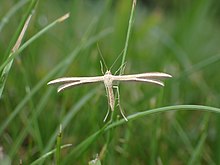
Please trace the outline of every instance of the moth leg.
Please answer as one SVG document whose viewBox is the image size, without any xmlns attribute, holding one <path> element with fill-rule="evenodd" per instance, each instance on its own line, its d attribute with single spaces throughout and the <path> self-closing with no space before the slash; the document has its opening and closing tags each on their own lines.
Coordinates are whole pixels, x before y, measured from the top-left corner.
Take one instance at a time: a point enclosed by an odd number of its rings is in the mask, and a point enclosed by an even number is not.
<svg viewBox="0 0 220 165">
<path fill-rule="evenodd" d="M 101 59 L 100 61 L 100 65 L 102 74 L 104 75 L 103 65 Z"/>
<path fill-rule="evenodd" d="M 124 114 L 122 107 L 121 109 L 120 101 L 120 97 L 119 90 L 118 86 L 113 86 L 113 89 L 114 87 L 117 91 L 118 107 L 119 105 L 120 112 L 123 117 L 127 122 L 128 120 Z"/>
<path fill-rule="evenodd" d="M 110 111 L 109 105 L 108 108 L 107 114 L 106 114 L 104 119 L 103 122 L 105 122 L 109 115 Z"/>
</svg>

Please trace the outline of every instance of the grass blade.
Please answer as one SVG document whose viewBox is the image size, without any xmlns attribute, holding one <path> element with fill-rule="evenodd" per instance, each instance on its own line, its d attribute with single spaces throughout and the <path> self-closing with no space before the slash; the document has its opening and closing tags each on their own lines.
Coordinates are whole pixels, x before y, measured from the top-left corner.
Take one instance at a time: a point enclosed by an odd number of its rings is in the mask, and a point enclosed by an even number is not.
<svg viewBox="0 0 220 165">
<path fill-rule="evenodd" d="M 57 24 L 63 21 L 69 17 L 69 13 L 68 13 L 63 16 L 59 18 L 44 28 L 36 34 L 22 45 L 17 51 L 13 52 L 9 55 L 9 57 L 0 67 L 0 71 L 12 60 L 20 53 L 28 46 L 34 41 L 42 35 L 53 27 Z"/>
<path fill-rule="evenodd" d="M 130 16 L 129 21 L 128 29 L 126 37 L 125 46 L 123 52 L 122 60 L 121 65 L 122 67 L 125 63 L 125 60 L 127 52 L 129 39 L 130 37 L 131 29 L 133 22 L 134 11 L 135 9 L 136 4 L 136 0 L 133 0 L 133 2 Z M 123 66 L 120 71 L 120 75 L 124 74 L 123 73 Z"/>
<path fill-rule="evenodd" d="M 30 164 L 30 165 L 34 165 L 38 164 L 46 158 L 52 155 L 56 152 L 56 149 L 54 149 L 50 151 L 45 154 Z M 70 147 L 73 145 L 71 144 L 65 144 L 67 145 L 63 145 L 62 144 L 61 149 L 66 149 L 64 148 Z"/>
<path fill-rule="evenodd" d="M 60 131 L 58 135 L 57 136 L 56 152 L 56 156 L 55 154 L 56 160 L 56 165 L 60 165 L 60 158 L 61 158 L 60 154 L 62 139 L 62 125 L 60 125 Z"/>
<path fill-rule="evenodd" d="M 0 130 L 0 136 L 5 129 L 18 113 L 22 110 L 23 106 L 27 103 L 36 92 L 40 90 L 40 88 L 46 84 L 51 78 L 53 76 L 58 73 L 58 71 L 62 70 L 63 66 L 67 66 L 71 64 L 72 62 L 82 49 L 84 49 L 91 45 L 95 43 L 100 39 L 104 37 L 112 32 L 112 29 L 106 29 L 101 32 L 88 40 L 83 46 L 80 46 L 71 53 L 70 56 L 69 56 L 59 64 L 46 76 L 32 89 L 30 93 L 27 94 L 24 98 L 17 106 L 14 110 L 1 125 Z M 82 42 L 86 41 L 84 37 Z"/>
<path fill-rule="evenodd" d="M 3 16 L 3 18 L 0 23 L 0 33 L 4 27 L 8 22 L 9 20 L 16 12 L 18 10 L 28 2 L 31 0 L 23 0 L 21 1 L 20 1 L 11 8 L 8 13 L 5 14 L 5 16 Z"/>
<path fill-rule="evenodd" d="M 22 27 L 18 29 L 18 35 L 15 35 L 16 39 L 15 43 L 12 49 L 11 48 L 11 53 L 9 55 L 7 60 L 8 62 L 1 66 L 2 68 L 0 71 L 3 69 L 0 79 L 0 100 L 1 98 L 6 81 L 10 70 L 13 62 L 13 59 L 11 58 L 12 54 L 16 52 L 19 48 L 21 44 L 23 38 L 29 24 L 30 20 L 31 19 L 34 8 L 36 7 L 37 1 L 32 1 L 30 8 L 27 13 L 27 16 L 23 19 L 25 19 L 23 23 L 23 20 L 20 25 Z"/>
<path fill-rule="evenodd" d="M 133 120 L 136 120 L 142 117 L 148 116 L 149 115 L 154 114 L 171 111 L 192 111 L 196 110 L 203 111 L 218 113 L 220 113 L 220 109 L 218 108 L 206 106 L 198 105 L 177 105 L 173 106 L 170 106 L 152 109 L 153 110 L 148 110 L 131 115 L 127 117 L 129 123 L 130 122 Z M 65 158 L 67 159 L 63 161 L 67 164 L 69 160 L 72 160 L 77 158 L 80 157 L 83 152 L 87 148 L 91 145 L 93 141 L 95 141 L 98 137 L 104 133 L 109 131 L 113 128 L 123 124 L 127 124 L 127 121 L 124 119 L 122 119 L 105 126 L 104 127 L 93 134 L 91 135 L 77 146 L 73 149 L 71 153 Z"/>
</svg>

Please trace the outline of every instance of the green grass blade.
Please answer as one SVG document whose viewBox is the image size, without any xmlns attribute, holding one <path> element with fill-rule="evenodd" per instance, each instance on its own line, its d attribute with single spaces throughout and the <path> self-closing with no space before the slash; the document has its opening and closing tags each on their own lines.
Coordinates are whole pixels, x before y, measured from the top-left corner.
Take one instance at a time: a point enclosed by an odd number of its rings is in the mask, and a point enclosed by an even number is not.
<svg viewBox="0 0 220 165">
<path fill-rule="evenodd" d="M 201 157 L 203 150 L 206 138 L 207 138 L 208 132 L 207 133 L 208 124 L 210 117 L 210 116 L 211 115 L 207 114 L 201 123 L 202 131 L 200 138 L 198 139 L 198 143 L 197 145 L 191 154 L 191 157 L 189 161 L 188 160 L 188 165 L 200 164 L 201 160 Z"/>
<path fill-rule="evenodd" d="M 56 149 L 54 149 L 50 151 L 43 155 L 39 158 L 31 163 L 30 165 L 36 165 L 40 163 L 42 162 L 40 161 L 42 161 L 48 157 L 53 155 L 56 151 Z M 64 149 L 72 146 L 72 144 L 65 144 L 67 145 L 63 145 L 62 144 L 61 149 Z"/>
<path fill-rule="evenodd" d="M 60 153 L 61 149 L 62 137 L 62 127 L 60 124 L 60 131 L 58 135 L 57 136 L 56 152 L 55 156 L 56 160 L 56 165 L 60 165 L 60 161 L 61 157 Z"/>
<path fill-rule="evenodd" d="M 94 89 L 90 91 L 84 96 L 78 101 L 80 102 L 78 102 L 72 106 L 68 113 L 66 114 L 62 122 L 62 127 L 65 128 L 70 122 L 73 117 L 78 113 L 82 106 L 86 104 L 87 101 L 91 99 L 94 95 L 96 93 L 97 89 Z M 59 131 L 59 127 L 57 127 L 57 128 L 51 136 L 49 141 L 45 147 L 44 145 L 44 150 L 41 152 L 43 153 L 47 152 L 53 145 L 56 139 L 56 132 Z"/>
<path fill-rule="evenodd" d="M 128 121 L 128 122 L 151 114 L 155 114 L 164 112 L 173 111 L 196 111 L 194 110 L 203 111 L 212 112 L 216 113 L 220 113 L 220 109 L 218 108 L 208 106 L 198 105 L 177 105 L 173 106 L 169 106 L 165 107 L 157 108 L 150 110 L 148 110 L 131 115 L 127 117 Z M 105 130 L 106 131 L 111 128 L 114 127 L 118 126 L 119 125 L 124 124 L 127 122 L 123 119 L 120 120 L 115 122 L 109 125 Z"/>
<path fill-rule="evenodd" d="M 32 89 L 30 93 L 27 94 L 24 98 L 18 105 L 15 109 L 1 125 L 0 130 L 0 136 L 4 130 L 8 125 L 14 118 L 20 112 L 24 106 L 33 96 L 36 92 L 40 90 L 40 88 L 46 84 L 54 75 L 58 73 L 58 71 L 62 70 L 63 66 L 67 66 L 71 64 L 72 62 L 82 49 L 85 49 L 95 43 L 100 39 L 104 37 L 112 32 L 112 29 L 105 29 L 98 34 L 93 37 L 90 38 L 87 42 L 82 45 L 84 46 L 80 46 L 76 49 L 64 60 L 59 64 L 51 71 Z M 81 40 L 85 41 L 85 37 Z"/>
<path fill-rule="evenodd" d="M 12 120 L 20 111 L 24 105 L 28 102 L 35 93 L 51 79 L 51 77 L 55 75 L 58 71 L 62 70 L 63 66 L 68 66 L 68 63 L 70 66 L 70 64 L 78 54 L 80 52 L 81 48 L 82 47 L 79 47 L 73 51 L 68 57 L 59 64 L 44 78 L 34 87 L 28 95 L 26 95 L 26 96 L 15 109 L 11 115 L 7 118 L 5 122 L 1 125 L 0 130 L 0 135 L 1 135 L 3 131 Z M 98 37 L 102 37 L 109 33 L 107 32 L 109 31 L 105 32 L 104 30 L 103 34 L 101 31 L 100 35 L 95 36 L 95 37 L 90 39 L 89 42 L 84 46 L 88 46 L 92 44 L 98 39 L 101 39 Z M 45 30 L 45 28 L 37 34 L 37 35 L 39 38 L 39 35 L 38 34 L 43 34 L 47 29 L 48 30 L 52 27 L 57 23 L 57 21 L 59 22 L 62 17 L 60 18 L 46 27 L 46 30 Z"/>
<path fill-rule="evenodd" d="M 174 105 L 176 106 L 171 106 L 159 108 L 151 109 L 153 110 L 148 110 L 131 115 L 127 117 L 128 121 L 129 122 L 133 120 L 140 119 L 138 118 L 144 117 L 149 115 L 154 114 L 171 111 L 178 111 L 182 110 L 187 111 L 191 111 L 195 110 L 211 112 L 218 113 L 220 113 L 220 109 L 218 108 L 206 106 L 198 105 Z M 92 143 L 94 141 L 103 133 L 109 131 L 111 128 L 116 127 L 123 124 L 125 124 L 128 122 L 124 120 L 126 119 L 122 119 L 113 123 L 103 127 L 103 131 L 101 130 L 98 131 L 93 134 L 86 139 L 77 146 L 74 149 L 66 158 L 67 159 L 63 161 L 67 164 L 69 160 L 78 158 Z"/>
<path fill-rule="evenodd" d="M 59 18 L 44 28 L 32 37 L 21 46 L 17 51 L 13 52 L 9 55 L 9 57 L 0 67 L 0 71 L 12 60 L 28 46 L 34 41 L 45 33 L 59 23 L 60 23 L 69 17 L 69 13 L 68 13 L 63 16 Z"/>
<path fill-rule="evenodd" d="M 216 162 L 216 164 L 220 164 L 220 157 L 217 155 L 220 155 L 220 142 L 218 139 L 215 146 L 216 158 L 215 156 Z M 219 139 L 220 137 L 220 119 L 218 116 L 217 120 L 217 124 L 216 122 L 217 128 L 217 136 L 216 134 L 217 137 L 215 138 Z"/>
<path fill-rule="evenodd" d="M 81 98 L 79 102 L 75 104 L 74 105 L 69 111 L 69 113 L 67 113 L 62 122 L 62 127 L 64 128 L 68 125 L 71 120 L 81 108 L 87 101 L 93 97 L 97 90 L 98 89 L 93 89 L 92 91 L 88 92 L 85 96 Z M 59 132 L 60 127 L 58 127 L 51 136 L 51 137 L 48 144 L 47 145 L 42 152 L 42 153 L 46 153 L 52 146 L 53 145 L 55 140 L 56 140 L 57 132 L 58 130 Z M 39 161 L 44 161 L 42 160 L 46 158 L 47 157 L 42 156 L 43 158 Z M 81 145 L 84 146 L 85 146 L 85 144 Z M 91 139 L 88 140 L 91 141 Z"/>
<path fill-rule="evenodd" d="M 131 28 L 133 24 L 133 18 L 136 4 L 136 0 L 133 0 L 131 12 L 129 20 L 129 23 L 126 37 L 125 46 L 123 50 L 122 60 L 121 65 L 122 67 L 125 63 L 126 56 L 127 54 L 128 44 L 131 32 Z M 120 75 L 123 74 L 123 66 L 120 70 Z"/>
<path fill-rule="evenodd" d="M 7 57 L 11 57 L 9 56 L 11 51 L 12 51 L 12 49 L 17 41 L 22 30 L 26 22 L 26 19 L 27 21 L 29 17 L 33 15 L 34 12 L 38 2 L 38 0 L 31 0 L 30 4 L 19 25 L 18 26 L 17 30 L 13 36 L 7 49 L 6 53 L 5 53 Z M 0 71 L 2 70 L 1 68 Z"/>
<path fill-rule="evenodd" d="M 174 128 L 177 132 L 180 138 L 180 141 L 181 139 L 186 147 L 187 145 L 186 149 L 187 147 L 187 153 L 188 151 L 189 155 L 191 155 L 193 151 L 193 147 L 190 140 L 187 135 L 187 134 L 183 129 L 178 121 L 174 118 L 173 121 L 173 126 Z"/>
<path fill-rule="evenodd" d="M 11 4 L 4 0 L 0 2 L 0 49 L 2 56 L 0 63 L 0 77 L 4 68 L 13 60 L 4 88 L 0 105 L 0 142 L 0 156 L 8 158 L 8 163 L 1 159 L 0 163 L 15 164 L 32 164 L 38 165 L 49 164 L 94 164 L 98 163 L 111 164 L 203 164 L 215 165 L 220 164 L 220 122 L 219 111 L 220 107 L 219 82 L 220 78 L 217 74 L 220 57 L 219 51 L 220 29 L 216 21 L 219 13 L 217 7 L 220 2 L 203 0 L 199 1 L 174 3 L 172 2 L 166 3 L 155 2 L 149 5 L 144 2 L 136 6 L 132 13 L 132 0 L 126 1 L 114 1 L 110 0 L 87 3 L 79 0 L 64 2 L 59 1 L 38 3 L 33 25 L 31 20 L 24 38 L 19 48 L 15 52 L 11 53 L 20 33 L 16 33 L 30 5 L 33 0 L 21 0 Z M 96 45 L 98 41 L 106 55 L 106 63 L 110 62 L 121 52 L 114 64 L 121 66 L 117 68 L 118 74 L 124 69 L 127 60 L 126 70 L 130 73 L 136 73 L 140 70 L 145 71 L 161 71 L 165 64 L 165 71 L 173 75 L 172 83 L 167 83 L 162 96 L 159 88 L 137 84 L 120 83 L 121 104 L 128 117 L 128 122 L 123 121 L 117 106 L 112 114 L 112 122 L 106 126 L 102 121 L 108 102 L 103 96 L 103 84 L 92 85 L 92 91 L 90 85 L 84 86 L 57 95 L 55 87 L 45 85 L 50 80 L 72 74 L 87 76 L 100 71 L 98 63 L 99 59 Z M 58 28 L 48 31 L 25 47 L 30 38 L 50 24 L 49 20 L 65 10 L 71 11 L 71 19 Z M 60 123 L 64 126 L 65 134 L 59 143 L 57 137 Z M 108 36 L 110 29 L 106 30 L 101 37 L 99 32 L 110 25 L 114 28 L 114 32 Z M 73 147 L 58 151 L 62 144 L 72 143 Z M 96 21 L 88 28 L 88 24 L 95 15 Z M 156 4 L 161 5 L 160 9 L 151 6 Z M 201 104 L 199 105 L 176 105 L 183 104 Z M 81 36 L 87 28 L 87 34 Z M 26 53 L 35 55 L 26 57 Z M 203 119 L 209 116 L 207 123 Z M 161 107 L 165 105 L 174 105 L 176 106 Z M 181 6 L 185 6 L 184 10 L 180 10 Z M 34 35 L 27 36 L 29 32 Z M 7 59 L 10 53 L 11 59 Z M 114 69 L 113 64 L 110 69 Z M 124 61 L 122 58 L 124 52 Z"/>
<path fill-rule="evenodd" d="M 194 71 L 198 71 L 204 69 L 204 68 L 209 66 L 215 63 L 220 61 L 220 54 L 216 54 L 218 55 L 212 55 L 208 58 L 199 62 L 196 64 L 195 64 L 191 67 L 186 69 L 180 76 L 183 77 L 188 76 L 190 74 L 196 72 Z"/>
<path fill-rule="evenodd" d="M 6 13 L 5 16 L 3 16 L 2 20 L 0 22 L 0 34 L 1 32 L 4 27 L 8 22 L 10 19 L 17 11 L 18 10 L 28 2 L 31 0 L 22 0 L 20 1 L 12 7 L 9 11 L 9 12 Z"/>
<path fill-rule="evenodd" d="M 205 141 L 207 137 L 207 133 L 205 133 L 207 132 L 203 133 L 199 140 L 199 142 L 193 153 L 191 158 L 188 163 L 188 165 L 200 164 L 199 161 L 200 163 L 199 159 L 200 160 L 202 149 L 204 146 Z"/>
<path fill-rule="evenodd" d="M 88 38 L 95 22 L 91 22 L 93 23 L 89 26 L 88 30 L 84 36 L 83 38 L 82 36 L 81 44 L 75 49 L 64 59 L 43 79 L 41 80 L 40 84 L 36 86 L 32 89 L 30 94 L 25 97 L 25 100 L 23 100 L 21 105 L 15 109 L 15 112 L 10 116 L 10 120 L 6 121 L 8 123 L 4 123 L 4 127 L 9 124 L 16 115 L 18 113 L 21 111 L 23 106 L 27 103 L 30 98 L 30 95 L 33 95 L 31 97 L 44 85 L 49 81 L 49 79 L 56 74 L 57 76 L 61 76 L 65 73 L 68 68 L 72 63 L 77 55 L 79 55 L 80 51 L 87 48 L 88 47 L 95 43 L 99 40 L 112 32 L 112 29 L 107 29 L 102 31 L 96 35 L 90 38 Z M 66 117 L 65 116 L 62 124 L 64 128 L 68 123 L 75 114 L 81 107 L 81 106 L 85 104 L 85 101 L 89 100 L 94 94 L 96 89 L 93 91 L 89 92 L 86 96 L 82 98 L 80 102 L 75 105 L 70 111 Z M 30 126 L 34 120 L 34 118 L 36 119 L 42 111 L 43 111 L 46 104 L 50 98 L 52 88 L 48 89 L 44 94 L 41 99 L 37 108 L 35 111 L 34 115 L 29 121 L 26 126 Z M 14 155 L 21 144 L 22 140 L 25 136 L 25 134 L 27 134 L 28 129 L 32 129 L 31 128 L 25 127 L 22 131 L 19 137 L 17 142 L 15 143 L 15 147 L 12 147 L 13 149 L 10 155 Z M 51 136 L 51 137 L 46 147 L 42 148 L 42 153 L 46 153 L 53 145 L 55 141 L 57 132 L 60 130 L 58 128 Z M 39 146 L 43 146 L 40 144 L 42 143 L 40 138 L 38 135 L 38 140 L 36 139 L 38 142 Z"/>
<path fill-rule="evenodd" d="M 14 37 L 12 41 L 13 47 L 10 51 L 13 53 L 6 53 L 9 54 L 7 60 L 5 61 L 9 61 L 4 65 L 0 66 L 2 73 L 0 79 L 0 100 L 1 98 L 6 81 L 10 70 L 13 62 L 13 59 L 11 57 L 12 54 L 16 52 L 19 48 L 26 31 L 29 24 L 30 20 L 32 16 L 33 11 L 36 6 L 37 3 L 38 2 L 33 0 L 28 11 L 27 11 L 26 15 L 23 20 L 22 22 L 21 20 L 20 27 L 18 29 L 17 33 Z M 3 72 L 2 70 L 3 68 Z"/>
<path fill-rule="evenodd" d="M 82 41 L 83 46 L 81 45 L 79 46 L 70 53 L 67 57 L 67 58 L 62 61 L 51 71 L 29 92 L 15 109 L 13 112 L 0 127 L 0 134 L 3 134 L 2 133 L 7 126 L 11 123 L 16 116 L 16 115 L 22 111 L 22 109 L 28 102 L 40 89 L 43 86 L 56 74 L 60 76 L 62 76 L 67 69 L 71 64 L 75 58 L 79 53 L 82 49 L 85 49 L 98 41 L 112 32 L 112 29 L 107 29 L 102 31 L 93 37 L 89 38 L 91 39 L 86 40 L 87 37 L 83 37 L 83 43 Z M 14 144 L 10 153 L 11 156 L 13 157 L 17 150 L 21 144 L 29 129 L 32 129 L 28 126 L 30 126 L 34 120 L 35 117 L 36 119 L 39 115 L 44 109 L 45 105 L 50 97 L 52 91 L 52 87 L 51 89 L 48 89 L 48 91 L 44 93 L 44 95 L 39 103 L 39 105 L 36 110 L 34 115 L 29 121 L 26 126 L 21 132 L 18 139 L 17 140 Z M 74 110 L 70 111 L 67 116 L 62 123 L 64 128 L 69 122 L 69 121 L 75 114 L 85 102 L 87 100 L 96 92 L 94 91 L 88 93 L 88 97 L 87 95 L 85 100 L 83 97 L 81 102 L 75 106 Z M 45 153 L 53 146 L 58 128 L 51 137 L 50 141 L 47 145 L 41 153 Z"/>
<path fill-rule="evenodd" d="M 63 162 L 65 164 L 67 164 L 71 162 L 69 161 L 76 159 L 80 157 L 82 153 L 84 153 L 93 142 L 102 134 L 105 129 L 107 125 L 104 125 L 102 128 L 93 134 L 91 135 L 83 141 L 72 150 L 67 156 Z"/>
</svg>

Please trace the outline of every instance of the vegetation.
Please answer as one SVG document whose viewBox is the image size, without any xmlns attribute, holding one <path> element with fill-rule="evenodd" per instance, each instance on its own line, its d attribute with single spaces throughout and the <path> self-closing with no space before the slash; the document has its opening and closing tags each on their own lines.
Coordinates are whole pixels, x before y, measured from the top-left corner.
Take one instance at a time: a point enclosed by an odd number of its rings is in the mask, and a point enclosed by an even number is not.
<svg viewBox="0 0 220 165">
<path fill-rule="evenodd" d="M 162 6 L 160 1 L 154 5 L 146 6 L 138 0 L 137 5 L 132 13 L 132 0 L 121 0 L 91 1 L 87 0 L 61 1 L 55 1 L 21 0 L 17 2 L 12 0 L 1 0 L 0 5 L 0 72 L 0 165 L 17 164 L 101 164 L 125 164 L 176 165 L 180 164 L 199 165 L 207 164 L 216 165 L 220 164 L 220 119 L 219 115 L 220 97 L 220 79 L 218 73 L 220 58 L 219 48 L 220 38 L 220 31 L 218 19 L 219 1 L 205 0 L 187 1 L 180 4 L 170 3 Z M 126 74 L 149 72 L 165 72 L 170 74 L 174 77 L 166 81 L 164 89 L 153 84 L 131 83 L 120 83 L 120 102 L 128 119 L 128 123 L 123 119 L 117 106 L 112 117 L 112 121 L 104 123 L 103 120 L 108 109 L 108 105 L 105 90 L 103 84 L 93 84 L 72 88 L 61 93 L 56 93 L 56 87 L 47 86 L 47 82 L 58 77 L 71 76 L 90 76 L 101 75 L 100 62 L 101 58 L 99 48 L 108 67 L 114 73 L 119 69 Z M 127 33 L 130 26 L 131 33 Z M 118 57 L 116 63 L 112 65 Z"/>
</svg>

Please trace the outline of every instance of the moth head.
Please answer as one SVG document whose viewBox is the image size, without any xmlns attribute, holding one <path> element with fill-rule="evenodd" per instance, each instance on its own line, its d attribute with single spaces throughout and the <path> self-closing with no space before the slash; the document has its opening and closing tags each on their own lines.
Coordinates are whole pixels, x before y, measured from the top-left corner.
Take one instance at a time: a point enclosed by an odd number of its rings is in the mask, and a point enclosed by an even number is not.
<svg viewBox="0 0 220 165">
<path fill-rule="evenodd" d="M 109 74 L 107 75 L 111 75 L 111 71 L 109 70 L 107 70 L 105 74 L 105 75 Z"/>
</svg>

